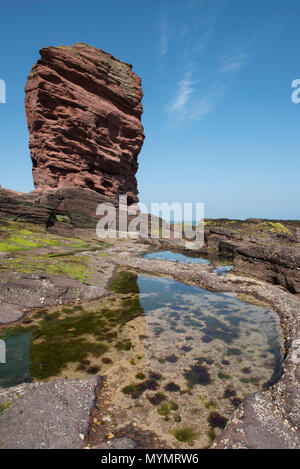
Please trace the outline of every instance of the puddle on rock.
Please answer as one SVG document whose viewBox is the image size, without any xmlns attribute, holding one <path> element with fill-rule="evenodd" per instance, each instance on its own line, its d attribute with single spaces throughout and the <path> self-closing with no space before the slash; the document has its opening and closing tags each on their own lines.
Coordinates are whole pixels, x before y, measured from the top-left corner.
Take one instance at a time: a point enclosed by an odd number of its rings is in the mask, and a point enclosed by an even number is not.
<svg viewBox="0 0 300 469">
<path fill-rule="evenodd" d="M 170 447 L 181 448 L 192 445 L 200 449 L 208 446 L 215 436 L 224 426 L 228 417 L 246 396 L 265 387 L 279 378 L 281 366 L 281 342 L 279 321 L 275 312 L 267 308 L 250 304 L 237 299 L 233 294 L 214 293 L 197 287 L 183 284 L 174 280 L 122 272 L 112 281 L 112 295 L 99 301 L 79 306 L 40 311 L 27 317 L 21 326 L 2 329 L 2 338 L 15 341 L 19 348 L 14 358 L 0 367 L 0 386 L 10 386 L 23 380 L 34 380 L 64 378 L 84 378 L 96 373 L 107 377 L 99 398 L 97 415 L 93 424 L 94 434 L 101 430 L 103 436 L 116 433 L 130 423 L 143 430 L 151 430 Z"/>
<path fill-rule="evenodd" d="M 233 265 L 232 264 L 233 258 L 229 256 L 224 256 L 213 253 L 199 255 L 195 253 L 187 253 L 183 254 L 179 252 L 173 251 L 164 251 L 160 250 L 144 254 L 143 257 L 150 259 L 155 259 L 173 261 L 180 263 L 187 264 L 212 264 L 214 268 L 213 272 L 223 276 L 233 269 Z"/>
</svg>

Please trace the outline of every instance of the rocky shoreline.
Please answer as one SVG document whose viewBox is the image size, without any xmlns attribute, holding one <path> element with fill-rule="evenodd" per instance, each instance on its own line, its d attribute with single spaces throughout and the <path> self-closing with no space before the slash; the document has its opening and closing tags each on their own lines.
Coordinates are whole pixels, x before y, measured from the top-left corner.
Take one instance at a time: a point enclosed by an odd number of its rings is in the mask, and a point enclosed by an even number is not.
<svg viewBox="0 0 300 469">
<path fill-rule="evenodd" d="M 19 310 L 24 320 L 29 312 L 53 304 L 70 303 L 74 301 L 81 304 L 90 299 L 100 298 L 107 295 L 107 286 L 116 271 L 120 268 L 162 277 L 174 278 L 180 282 L 200 286 L 209 290 L 234 293 L 246 298 L 250 301 L 259 301 L 269 305 L 279 314 L 285 346 L 282 374 L 280 380 L 268 389 L 248 397 L 232 415 L 225 428 L 212 444 L 212 448 L 299 448 L 300 436 L 300 397 L 300 350 L 299 297 L 287 291 L 283 287 L 233 272 L 222 277 L 214 273 L 211 265 L 190 264 L 186 265 L 170 261 L 148 260 L 140 256 L 150 248 L 146 244 L 136 241 L 118 241 L 106 243 L 100 252 L 95 249 L 95 240 L 86 241 L 79 256 L 89 258 L 91 273 L 88 285 L 74 279 L 52 274 L 28 274 L 12 271 L 18 264 L 21 253 L 9 253 L 15 259 L 15 266 L 11 260 L 9 275 L 9 287 L 3 283 L 2 276 L 1 295 L 2 306 L 6 306 L 6 314 L 2 315 L 2 328 L 7 323 L 17 324 L 20 318 L 10 314 L 9 308 Z M 60 419 L 51 423 L 51 414 L 39 438 L 34 435 L 30 441 L 30 430 L 26 436 L 14 435 L 18 426 L 13 430 L 17 416 L 23 408 L 24 421 L 28 429 L 35 426 L 35 412 L 44 412 L 46 403 L 43 399 L 32 400 L 32 389 L 47 389 L 47 383 L 24 384 L 14 389 L 5 389 L 0 391 L 0 403 L 3 407 L 8 401 L 12 404 L 0 414 L 1 429 L 0 446 L 5 448 L 7 444 L 6 432 L 7 426 L 10 421 L 14 448 L 28 447 L 50 447 L 83 447 L 89 445 L 89 438 L 81 440 L 79 435 L 88 435 L 93 424 L 89 417 L 95 398 L 97 384 L 96 380 L 78 382 L 78 386 L 87 386 L 90 397 L 87 401 L 84 410 L 85 425 L 78 431 L 76 411 L 68 404 L 60 410 Z M 69 425 L 64 415 L 71 415 L 77 443 L 62 440 L 53 442 L 49 436 L 48 424 L 64 428 Z M 125 431 L 120 436 L 120 445 L 142 447 L 161 447 L 165 443 L 155 440 L 153 435 L 142 436 L 141 441 L 130 439 Z M 62 395 L 73 393 L 74 382 L 63 380 L 48 384 L 62 389 Z M 63 254 L 70 254 L 74 248 L 60 245 L 46 248 L 48 257 L 50 253 Z M 119 438 L 117 434 L 112 442 L 104 437 L 102 447 L 117 447 Z M 44 284 L 46 303 L 41 302 L 41 296 L 35 294 L 34 284 L 38 293 Z M 72 282 L 76 283 L 76 289 L 72 290 Z M 0 263 L 8 262 L 4 256 Z M 48 289 L 54 293 L 48 296 Z M 61 300 L 56 302 L 59 293 Z M 31 255 L 29 249 L 25 255 Z M 11 400 L 12 395 L 19 396 Z M 135 428 L 135 434 L 140 429 Z M 30 405 L 31 412 L 27 413 Z"/>
<path fill-rule="evenodd" d="M 148 214 L 140 215 L 144 223 L 144 232 L 135 239 L 98 239 L 95 228 L 101 217 L 96 212 L 100 203 L 116 209 L 119 224 L 119 197 L 126 194 L 128 205 L 138 202 L 137 182 L 138 156 L 143 144 L 141 79 L 132 71 L 132 66 L 99 49 L 80 43 L 71 46 L 48 47 L 41 50 L 41 58 L 32 68 L 27 81 L 25 102 L 35 190 L 27 194 L 0 188 L 0 338 L 14 341 L 11 350 L 16 351 L 17 338 L 25 336 L 30 352 L 26 362 L 23 355 L 24 341 L 17 350 L 17 361 L 22 362 L 21 370 L 9 369 L 8 375 L 1 376 L 5 387 L 0 388 L 0 448 L 119 448 L 182 448 L 193 444 L 197 434 L 189 429 L 181 429 L 177 439 L 165 422 L 181 423 L 177 403 L 170 399 L 171 392 L 187 396 L 186 407 L 190 404 L 203 411 L 206 428 L 208 414 L 213 422 L 200 442 L 200 447 L 222 448 L 300 448 L 300 221 L 279 220 L 204 220 L 204 246 L 191 254 L 210 258 L 211 262 L 204 264 L 187 264 L 141 257 L 152 249 L 166 249 L 191 255 L 188 236 L 176 238 L 176 225 L 172 225 L 168 239 L 162 239 L 162 229 L 167 223 Z M 191 355 L 180 367 L 181 386 L 172 381 L 162 384 L 162 375 L 146 367 L 147 376 L 138 368 L 143 359 L 145 331 L 137 281 L 138 273 L 149 275 L 156 279 L 180 282 L 180 288 L 200 287 L 211 292 L 220 292 L 250 304 L 272 308 L 278 330 L 277 313 L 280 320 L 283 349 L 282 375 L 276 382 L 264 373 L 269 386 L 261 387 L 259 378 L 254 385 L 249 379 L 234 376 L 240 385 L 250 383 L 247 389 L 260 389 L 243 400 L 234 392 L 235 399 L 226 401 L 226 417 L 218 413 L 211 396 L 192 396 L 191 373 L 183 367 L 195 368 L 205 385 L 213 381 L 204 364 L 213 365 L 214 381 L 230 379 L 222 370 L 221 359 L 216 363 L 207 356 L 198 357 L 187 343 L 182 344 L 181 351 Z M 234 316 L 235 325 L 226 318 L 223 322 L 211 315 L 206 316 L 197 308 L 198 319 L 188 317 L 187 326 L 191 335 L 196 322 L 200 336 L 207 325 L 203 320 L 210 320 L 210 331 L 219 330 L 226 353 L 235 328 L 236 340 L 242 318 Z M 147 390 L 156 391 L 161 388 L 167 391 L 168 399 L 163 393 L 147 394 L 147 410 L 153 404 L 155 411 L 151 429 L 146 428 L 142 408 L 139 423 L 129 419 L 122 397 L 128 398 L 130 410 L 135 407 L 131 400 Z M 233 269 L 224 276 L 218 275 L 213 259 L 221 255 L 231 256 Z M 117 274 L 131 287 L 122 291 L 116 280 Z M 156 223 L 156 240 L 149 236 L 154 218 Z M 145 381 L 129 383 L 120 392 L 120 384 L 128 379 Z M 154 342 L 161 332 L 158 324 L 150 339 Z M 167 364 L 176 363 L 179 357 L 168 356 Z M 267 349 L 260 362 L 275 354 Z M 271 374 L 276 360 L 265 366 Z M 118 426 L 113 412 L 116 407 L 120 417 Z M 175 331 L 181 318 L 177 310 L 178 321 L 172 321 Z M 234 364 L 243 362 L 243 358 L 234 356 Z M 168 436 L 155 425 L 167 428 Z M 251 374 L 244 364 L 241 372 Z M 242 354 L 241 349 L 232 349 L 234 354 Z M 206 341 L 206 345 L 213 340 L 207 333 Z M 190 422 L 195 407 L 187 415 Z M 251 367 L 258 355 L 252 355 Z M 133 348 L 135 356 L 126 355 Z"/>
</svg>

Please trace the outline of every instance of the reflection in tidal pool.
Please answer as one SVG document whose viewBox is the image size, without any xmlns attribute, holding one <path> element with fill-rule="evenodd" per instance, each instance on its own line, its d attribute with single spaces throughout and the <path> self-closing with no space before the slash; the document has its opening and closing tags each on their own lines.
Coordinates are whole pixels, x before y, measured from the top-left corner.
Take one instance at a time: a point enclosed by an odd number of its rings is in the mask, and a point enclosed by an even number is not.
<svg viewBox="0 0 300 469">
<path fill-rule="evenodd" d="M 31 381 L 29 370 L 30 366 L 29 354 L 28 354 L 31 338 L 31 333 L 25 333 L 20 336 L 15 336 L 11 337 L 6 340 L 6 364 L 0 365 L 0 386 L 10 387 L 25 382 Z"/>
<path fill-rule="evenodd" d="M 137 281 L 140 293 L 140 303 L 146 315 L 130 322 L 135 334 L 139 333 L 143 341 L 143 352 L 141 361 L 135 359 L 131 367 L 124 364 L 119 368 L 115 368 L 108 381 L 113 392 L 106 397 L 112 412 L 120 421 L 125 411 L 128 421 L 134 421 L 140 427 L 153 430 L 172 447 L 181 447 L 188 443 L 200 448 L 207 446 L 214 437 L 224 426 L 229 416 L 245 396 L 262 388 L 279 378 L 281 361 L 281 344 L 279 323 L 276 313 L 267 308 L 256 306 L 240 301 L 230 294 L 215 293 L 171 280 L 139 275 Z"/>
<path fill-rule="evenodd" d="M 25 333 L 18 337 L 24 341 L 24 363 L 31 359 L 31 377 L 39 380 L 39 366 L 56 371 L 44 379 L 59 377 L 82 378 L 93 372 L 106 375 L 106 385 L 100 397 L 100 420 L 108 431 L 114 432 L 132 422 L 139 428 L 153 431 L 171 447 L 179 448 L 191 443 L 197 448 L 205 447 L 224 426 L 228 417 L 245 396 L 274 382 L 280 376 L 281 356 L 281 342 L 278 318 L 275 312 L 265 307 L 255 306 L 236 299 L 234 295 L 212 292 L 172 280 L 121 272 L 112 283 L 113 297 L 86 305 L 79 311 L 61 312 L 47 322 L 46 317 L 31 326 L 31 345 L 26 347 Z M 64 344 L 60 350 L 62 355 L 66 346 L 67 362 L 60 355 L 61 367 L 56 367 L 46 361 L 56 360 L 54 352 L 47 357 L 42 354 L 50 346 L 55 348 L 56 337 Z M 0 385 L 7 385 L 0 367 Z M 72 353 L 74 343 L 76 353 Z"/>
<path fill-rule="evenodd" d="M 213 271 L 221 276 L 225 275 L 233 269 L 232 261 L 233 262 L 232 257 L 228 256 L 224 256 L 216 254 L 201 254 L 201 256 L 195 254 L 189 253 L 184 254 L 173 251 L 162 251 L 162 250 L 144 254 L 144 257 L 148 259 L 155 259 L 173 261 L 185 264 L 211 264 L 215 267 Z"/>
<path fill-rule="evenodd" d="M 154 251 L 156 252 L 147 253 L 143 256 L 146 258 L 150 259 L 169 260 L 175 261 L 181 263 L 193 263 L 206 264 L 210 264 L 209 260 L 205 259 L 202 257 L 194 257 L 185 255 L 181 253 L 170 251 Z"/>
</svg>

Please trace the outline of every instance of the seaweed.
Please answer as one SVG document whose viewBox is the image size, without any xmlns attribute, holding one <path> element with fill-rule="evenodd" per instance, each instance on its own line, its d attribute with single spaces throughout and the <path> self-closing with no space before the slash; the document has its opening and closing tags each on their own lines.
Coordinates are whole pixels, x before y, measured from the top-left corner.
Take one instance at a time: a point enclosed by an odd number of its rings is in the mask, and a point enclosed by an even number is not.
<svg viewBox="0 0 300 469">
<path fill-rule="evenodd" d="M 174 435 L 177 440 L 183 443 L 186 443 L 194 440 L 196 437 L 197 436 L 193 429 L 189 427 L 185 427 L 178 429 L 173 432 Z"/>
<path fill-rule="evenodd" d="M 227 421 L 227 418 L 223 416 L 218 412 L 216 411 L 212 411 L 209 415 L 207 420 L 209 424 L 212 428 L 217 428 L 224 429 L 226 425 Z"/>
<path fill-rule="evenodd" d="M 173 382 L 171 382 L 167 383 L 164 387 L 165 391 L 170 392 L 180 392 L 181 388 L 177 384 Z"/>
<path fill-rule="evenodd" d="M 120 271 L 120 273 L 119 271 L 113 280 L 112 280 L 110 288 L 113 292 L 118 293 L 124 294 L 135 293 L 139 293 L 139 288 L 137 283 L 137 279 L 138 277 L 136 273 L 134 273 L 127 271 Z"/>
<path fill-rule="evenodd" d="M 164 361 L 166 361 L 170 363 L 174 363 L 178 361 L 178 357 L 176 355 L 172 354 L 173 355 L 170 355 L 164 358 Z"/>
<path fill-rule="evenodd" d="M 178 410 L 178 406 L 175 402 L 171 401 L 169 401 L 161 404 L 157 410 L 158 414 L 162 416 L 167 416 L 173 411 L 174 411 Z"/>
<path fill-rule="evenodd" d="M 161 404 L 165 399 L 166 401 L 166 396 L 162 393 L 157 393 L 151 396 L 147 395 L 147 398 L 152 405 L 157 406 Z"/>
<path fill-rule="evenodd" d="M 197 364 L 190 366 L 190 369 L 185 371 L 184 376 L 185 378 L 188 382 L 188 388 L 192 388 L 197 384 L 203 385 L 207 385 L 211 383 L 211 378 L 209 373 L 206 367 L 202 365 Z"/>
</svg>

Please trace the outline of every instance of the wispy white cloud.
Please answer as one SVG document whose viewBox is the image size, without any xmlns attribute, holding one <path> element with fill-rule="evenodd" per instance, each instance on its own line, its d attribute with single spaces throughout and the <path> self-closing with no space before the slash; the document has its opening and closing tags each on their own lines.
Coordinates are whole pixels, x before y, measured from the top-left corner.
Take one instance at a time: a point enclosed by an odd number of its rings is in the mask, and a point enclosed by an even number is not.
<svg viewBox="0 0 300 469">
<path fill-rule="evenodd" d="M 233 50 L 233 52 L 227 55 L 220 57 L 219 60 L 220 72 L 227 73 L 234 73 L 239 71 L 245 64 L 248 58 L 249 54 L 245 51 L 235 52 Z"/>
<path fill-rule="evenodd" d="M 193 93 L 195 92 L 197 83 L 191 80 L 192 72 L 188 70 L 182 80 L 179 81 L 175 98 L 169 107 L 171 112 L 172 111 L 184 113 L 187 103 L 190 99 Z"/>
<path fill-rule="evenodd" d="M 173 125 L 180 125 L 183 121 L 188 122 L 199 120 L 210 113 L 214 112 L 217 108 L 223 96 L 229 87 L 234 75 L 240 71 L 245 65 L 248 59 L 249 55 L 248 51 L 240 49 L 239 51 L 234 50 L 214 60 L 215 64 L 208 73 L 202 73 L 201 69 L 195 61 L 192 67 L 190 65 L 175 87 L 175 93 L 167 108 L 170 120 Z M 206 82 L 207 86 L 202 85 Z"/>
<path fill-rule="evenodd" d="M 183 38 L 190 32 L 190 28 L 188 23 L 186 21 L 181 27 L 179 33 L 180 37 Z"/>
<path fill-rule="evenodd" d="M 225 91 L 225 87 L 221 84 L 216 88 L 208 87 L 210 88 L 201 88 L 199 82 L 192 79 L 194 71 L 187 71 L 183 79 L 178 82 L 176 92 L 174 97 L 167 107 L 171 123 L 174 125 L 179 125 L 184 122 L 189 122 L 201 119 L 202 118 L 215 110 L 219 102 Z"/>
<path fill-rule="evenodd" d="M 200 52 L 204 52 L 207 48 L 209 44 L 209 43 L 213 37 L 215 30 L 213 27 L 211 27 L 208 29 L 199 36 L 195 44 L 195 51 Z"/>
<path fill-rule="evenodd" d="M 221 3 L 210 0 L 209 4 L 210 6 L 207 10 L 203 12 L 202 22 L 198 25 L 197 32 L 197 38 L 195 44 L 195 51 L 200 52 L 204 52 L 208 47 L 216 32 L 217 28 L 217 23 L 221 13 L 224 9 L 228 1 L 225 0 Z"/>
<path fill-rule="evenodd" d="M 247 40 L 247 47 L 235 47 L 230 44 L 230 39 L 221 44 L 217 42 L 213 43 L 221 26 L 220 19 L 222 13 L 228 5 L 229 1 L 208 0 L 196 1 L 192 0 L 186 2 L 186 7 L 179 22 L 172 21 L 171 10 L 167 8 L 167 3 L 161 13 L 159 25 L 160 37 L 160 55 L 165 57 L 170 47 L 171 41 L 176 40 L 176 47 L 179 52 L 177 55 L 178 59 L 175 65 L 174 72 L 175 81 L 172 81 L 168 67 L 168 83 L 166 105 L 169 121 L 174 125 L 179 125 L 185 122 L 194 122 L 215 111 L 224 95 L 230 86 L 234 77 L 247 63 L 249 56 L 249 36 Z M 194 8 L 197 7 L 196 15 Z"/>
<path fill-rule="evenodd" d="M 221 85 L 216 89 L 212 89 L 202 90 L 198 95 L 194 103 L 191 103 L 191 106 L 187 113 L 187 117 L 188 121 L 194 121 L 199 120 L 209 114 L 215 111 L 220 102 L 221 99 L 225 92 L 225 88 Z"/>
<path fill-rule="evenodd" d="M 169 42 L 168 38 L 169 34 L 169 26 L 166 17 L 162 17 L 160 21 L 159 29 L 160 31 L 160 54 L 163 56 L 167 54 Z"/>
</svg>

